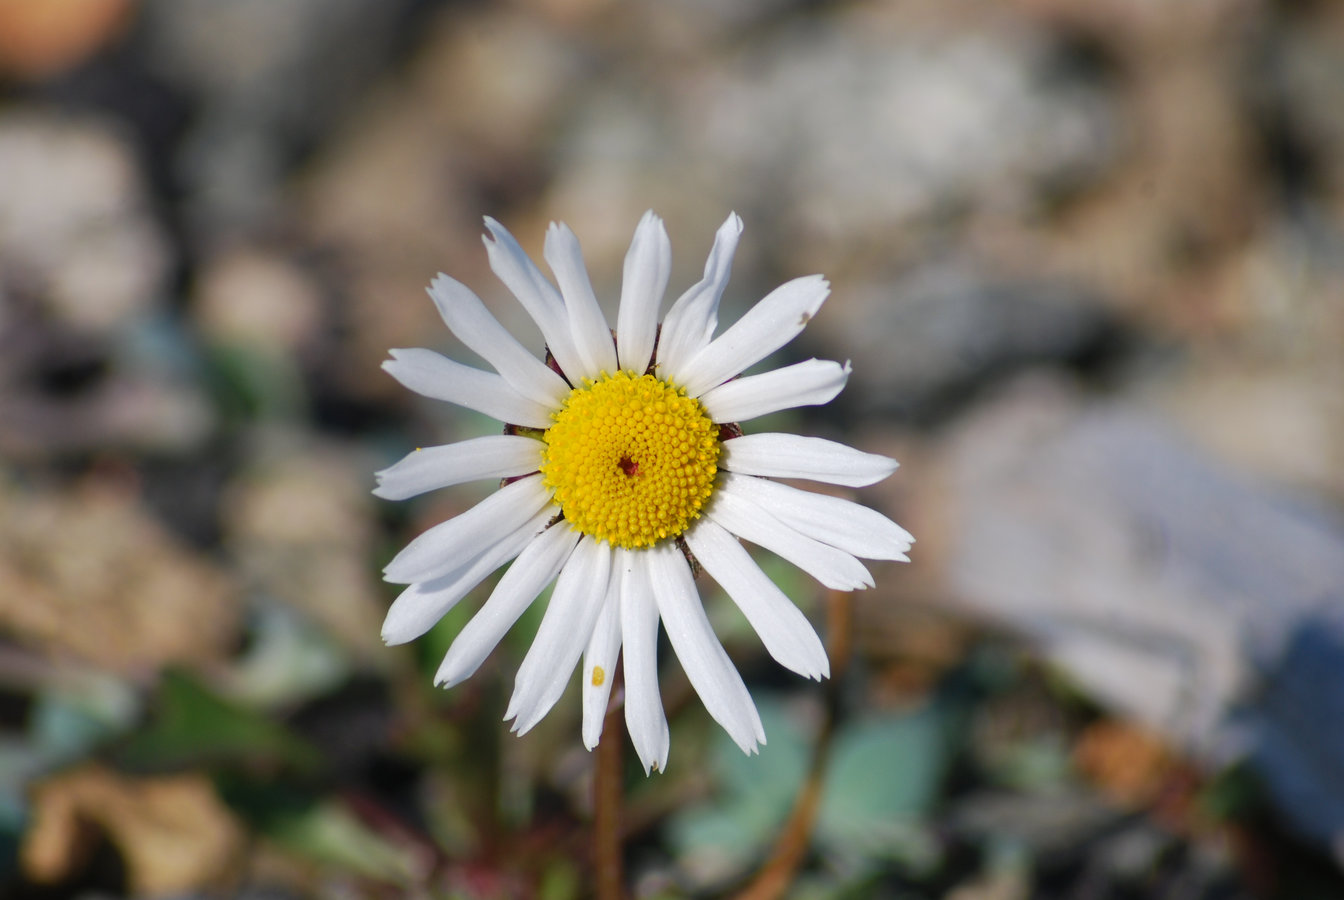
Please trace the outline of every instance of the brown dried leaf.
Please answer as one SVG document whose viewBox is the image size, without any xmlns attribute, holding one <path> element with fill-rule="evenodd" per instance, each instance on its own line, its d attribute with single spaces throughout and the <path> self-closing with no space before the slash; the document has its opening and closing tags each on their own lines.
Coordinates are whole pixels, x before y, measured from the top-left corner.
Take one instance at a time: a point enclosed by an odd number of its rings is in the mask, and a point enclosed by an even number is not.
<svg viewBox="0 0 1344 900">
<path fill-rule="evenodd" d="M 36 787 L 32 799 L 34 818 L 22 844 L 21 863 L 27 877 L 42 883 L 60 882 L 78 873 L 91 828 L 103 832 L 124 857 L 131 894 L 150 895 L 181 893 L 217 884 L 236 866 L 244 844 L 244 832 L 228 810 L 220 803 L 207 779 L 201 775 L 131 778 L 95 765 L 64 773 Z"/>
<path fill-rule="evenodd" d="M 1074 763 L 1111 800 L 1127 808 L 1149 807 L 1158 797 L 1177 762 L 1166 744 L 1150 731 L 1136 725 L 1116 720 L 1103 720 L 1092 725 L 1083 732 L 1074 748 Z"/>
</svg>

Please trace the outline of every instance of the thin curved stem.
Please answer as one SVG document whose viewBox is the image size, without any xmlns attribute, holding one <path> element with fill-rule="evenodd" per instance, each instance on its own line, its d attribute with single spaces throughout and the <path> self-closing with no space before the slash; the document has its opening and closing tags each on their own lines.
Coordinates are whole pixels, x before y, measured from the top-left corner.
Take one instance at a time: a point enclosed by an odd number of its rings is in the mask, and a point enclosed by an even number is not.
<svg viewBox="0 0 1344 900">
<path fill-rule="evenodd" d="M 733 900 L 775 900 L 783 895 L 791 883 L 810 845 L 812 832 L 822 795 L 822 787 L 836 725 L 840 696 L 839 685 L 851 657 L 853 621 L 851 594 L 833 590 L 827 596 L 828 650 L 831 666 L 831 678 L 827 690 L 825 712 L 807 776 L 800 789 L 791 812 L 776 842 L 773 852 L 751 881 Z"/>
</svg>

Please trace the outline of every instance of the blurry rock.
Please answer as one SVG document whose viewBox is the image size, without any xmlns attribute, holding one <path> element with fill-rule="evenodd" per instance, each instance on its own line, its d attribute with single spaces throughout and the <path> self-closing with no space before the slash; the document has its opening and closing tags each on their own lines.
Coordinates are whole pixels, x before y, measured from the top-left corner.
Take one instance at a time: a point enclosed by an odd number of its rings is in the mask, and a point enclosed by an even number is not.
<svg viewBox="0 0 1344 900">
<path fill-rule="evenodd" d="M 343 281 L 339 312 L 345 324 L 330 355 L 344 361 L 328 375 L 332 386 L 353 397 L 388 399 L 396 397 L 396 384 L 378 369 L 391 347 L 434 346 L 448 335 L 424 290 L 437 271 L 444 271 L 479 290 L 486 274 L 479 204 L 473 203 L 466 171 L 457 168 L 458 150 L 443 144 L 415 104 L 385 98 L 354 117 L 353 127 L 331 144 L 325 154 L 313 162 L 299 186 L 297 202 L 311 239 L 340 256 Z"/>
<path fill-rule="evenodd" d="M 299 186 L 298 198 L 303 217 L 314 238 L 349 255 L 348 265 L 359 271 L 367 268 L 424 265 L 452 266 L 458 256 L 477 249 L 464 227 L 478 228 L 483 211 L 463 209 L 470 204 L 469 165 L 461 148 L 429 124 L 418 104 L 383 93 L 354 116 L 349 130 L 339 134 L 322 155 L 313 160 Z"/>
<path fill-rule="evenodd" d="M 686 38 L 697 41 L 701 50 L 708 41 L 729 39 L 733 35 L 745 34 L 754 28 L 766 29 L 774 22 L 779 21 L 790 14 L 806 8 L 806 0 L 751 0 L 730 4 L 717 3 L 712 0 L 669 0 L 669 2 L 648 2 L 634 5 L 642 6 L 644 14 L 653 18 L 653 22 L 661 24 L 673 18 L 682 23 Z M 680 45 L 673 48 L 685 52 L 694 52 L 695 45 Z M 666 42 L 667 38 L 660 33 L 654 40 Z"/>
<path fill-rule="evenodd" d="M 198 448 L 213 430 L 215 415 L 198 385 L 186 370 L 180 333 L 162 321 L 126 322 L 117 336 L 98 337 L 50 319 L 27 302 L 5 308 L 0 295 L 0 453 L 14 460 L 48 460 L 58 456 L 110 449 L 180 453 Z"/>
<path fill-rule="evenodd" d="M 1344 343 L 1344 222 L 1335 225 L 1317 205 L 1296 206 L 1262 222 L 1258 235 L 1224 267 L 1222 338 L 1198 348 L 1183 366 L 1149 382 L 1144 393 L 1181 423 L 1188 433 L 1220 457 L 1259 475 L 1304 492 L 1320 492 L 1344 501 L 1344 398 L 1344 357 L 1338 350 Z"/>
<path fill-rule="evenodd" d="M 518 5 L 533 14 L 570 26 L 587 24 L 592 22 L 595 18 L 609 11 L 616 3 L 612 0 L 526 0 Z"/>
<path fill-rule="evenodd" d="M 230 486 L 224 499 L 223 522 L 225 543 L 253 588 L 302 612 L 362 658 L 378 656 L 381 652 L 380 625 L 386 606 L 368 563 L 374 531 L 371 465 L 351 455 L 297 440 L 276 436 L 274 445 L 259 452 L 256 463 Z"/>
<path fill-rule="evenodd" d="M 1260 59 L 1264 73 L 1253 82 L 1262 106 L 1261 112 L 1268 125 L 1283 130 L 1278 139 L 1286 141 L 1289 157 L 1282 161 L 1286 170 L 1282 173 L 1289 186 L 1309 195 L 1322 187 L 1333 204 L 1335 215 L 1344 223 L 1344 124 L 1338 112 L 1344 102 L 1344 13 L 1331 4 L 1321 4 L 1314 9 L 1309 7 L 1297 16 L 1280 20 L 1269 36 L 1266 51 Z"/>
<path fill-rule="evenodd" d="M 1161 407 L 1179 420 L 1184 430 L 1213 451 L 1215 455 L 1264 478 L 1305 491 L 1326 491 L 1344 499 L 1344 472 L 1338 464 L 1344 457 L 1344 395 L 1334 386 L 1344 382 L 1344 370 L 1319 372 L 1247 371 L 1248 365 L 1240 364 L 1210 364 L 1186 376 L 1167 380 L 1158 392 Z"/>
<path fill-rule="evenodd" d="M 1259 13 L 1260 0 L 1204 0 L 1175 7 L 1166 3 L 1128 0 L 1013 0 L 1013 5 L 1023 14 L 1047 21 L 1053 26 L 1079 31 L 1095 36 L 1127 52 L 1138 54 L 1153 47 L 1196 40 L 1241 29 Z"/>
<path fill-rule="evenodd" d="M 617 82 L 593 95 L 560 145 L 568 164 L 558 175 L 555 194 L 571 199 L 605 178 L 638 197 L 676 196 L 689 191 L 702 193 L 758 222 L 769 222 L 795 251 L 788 263 L 804 271 L 825 261 L 833 274 L 835 259 L 886 259 L 899 250 L 901 230 L 956 216 L 1029 214 L 1059 189 L 1089 183 L 1106 170 L 1116 152 L 1112 100 L 1102 88 L 1081 78 L 1054 78 L 1051 44 L 1044 33 L 1023 28 L 947 29 L 916 27 L 861 11 L 806 19 L 762 34 L 724 61 L 713 59 L 671 73 L 665 86 L 670 115 L 641 95 L 640 86 Z"/>
<path fill-rule="evenodd" d="M 454 270 L 486 271 L 479 243 L 482 215 L 506 216 L 506 206 L 538 187 L 549 164 L 548 141 L 585 85 L 585 58 L 569 37 L 503 6 L 450 10 L 430 20 L 402 78 L 364 97 L 326 147 L 311 160 L 298 191 L 304 219 L 321 241 L 338 245 L 359 267 L 395 263 L 407 268 L 425 259 Z"/>
<path fill-rule="evenodd" d="M 584 40 L 602 52 L 632 63 L 637 70 L 646 71 L 650 64 L 676 68 L 697 65 L 756 30 L 766 30 L 806 8 L 806 0 L 744 0 L 726 5 L 708 0 L 640 0 L 624 3 L 607 0 L 525 0 L 524 5 L 573 33 L 581 33 Z"/>
<path fill-rule="evenodd" d="M 377 369 L 391 347 L 434 346 L 448 335 L 424 290 L 437 271 L 445 271 L 479 290 L 480 282 L 469 273 L 486 273 L 484 250 L 479 242 L 481 210 L 472 201 L 466 173 L 458 170 L 456 152 L 441 143 L 415 106 L 385 100 L 353 118 L 354 127 L 331 144 L 326 154 L 313 162 L 299 187 L 298 204 L 312 240 L 340 255 L 343 278 L 340 313 L 347 325 L 338 333 L 341 344 L 330 352 L 344 361 L 329 374 L 332 385 L 352 397 L 394 399 L 396 386 Z"/>
<path fill-rule="evenodd" d="M 219 569 L 181 545 L 124 492 L 90 483 L 67 493 L 42 494 L 6 489 L 0 507 L 0 631 L 41 652 L 71 655 L 131 676 L 144 676 L 169 663 L 197 665 L 221 658 L 235 639 L 238 612 L 232 583 Z"/>
<path fill-rule="evenodd" d="M 955 804 L 950 815 L 952 829 L 975 840 L 991 838 L 997 835 L 1010 835 L 1035 857 L 1047 857 L 1074 852 L 1116 825 L 1123 814 L 1082 791 L 1063 791 L 1036 795 L 982 792 L 969 795 Z"/>
<path fill-rule="evenodd" d="M 367 83 L 389 56 L 399 21 L 409 7 L 409 0 L 295 0 L 283 4 L 254 0 L 219 3 L 208 0 L 147 0 L 143 16 L 144 36 L 150 67 L 191 90 L 202 104 L 195 128 L 187 138 L 179 161 L 194 224 L 206 234 L 256 225 L 276 215 L 281 198 L 279 182 L 298 153 L 309 148 Z"/>
<path fill-rule="evenodd" d="M 206 95 L 207 99 L 241 107 L 255 104 L 262 110 L 274 110 L 296 118 L 297 122 L 312 123 L 339 106 L 349 88 L 357 86 L 382 57 L 404 2 L 379 3 L 363 0 L 295 0 L 280 8 L 263 0 L 237 0 L 223 5 L 206 0 L 146 0 L 144 14 L 149 50 L 161 66 Z M 326 76 L 335 80 L 324 85 L 312 76 Z"/>
<path fill-rule="evenodd" d="M 1018 867 L 992 872 L 987 875 L 969 882 L 960 884 L 954 889 L 946 894 L 945 900 L 1027 900 L 1031 895 L 1030 881 L 1026 874 Z"/>
<path fill-rule="evenodd" d="M 1269 784 L 1270 794 L 1286 822 L 1332 851 L 1336 862 L 1344 866 L 1344 726 L 1344 693 L 1341 667 L 1344 656 L 1344 606 L 1338 600 L 1330 613 L 1300 621 L 1285 648 L 1279 666 L 1264 670 L 1263 679 L 1238 713 L 1237 722 L 1248 731 L 1244 736 L 1254 764 Z"/>
<path fill-rule="evenodd" d="M 184 350 L 171 322 L 153 317 L 163 299 L 173 249 L 154 216 L 132 145 L 104 121 L 19 109 L 0 118 L 0 275 L 0 452 L 25 457 L 110 446 L 177 451 L 193 446 L 208 432 L 213 416 L 199 391 L 183 371 Z"/>
<path fill-rule="evenodd" d="M 101 833 L 116 847 L 124 859 L 130 893 L 137 896 L 174 894 L 232 883 L 246 843 L 242 827 L 216 796 L 209 780 L 202 774 L 132 779 L 93 764 L 57 776 L 35 787 L 32 798 L 33 820 L 24 838 L 21 861 L 26 876 L 46 885 L 77 877 L 92 838 Z"/>
<path fill-rule="evenodd" d="M 121 325 L 157 301 L 172 252 L 151 211 L 132 148 L 103 121 L 15 111 L 0 118 L 0 248 L 0 288 L 2 292 L 33 297 L 56 318 L 73 328 L 103 332 Z"/>
<path fill-rule="evenodd" d="M 1226 842 L 1196 837 L 1183 840 L 1148 821 L 1139 820 L 1106 837 L 1091 848 L 1080 881 L 1096 896 L 1180 897 L 1184 900 L 1248 900 L 1259 895 L 1246 886 L 1247 876 L 1232 858 Z"/>
<path fill-rule="evenodd" d="M 503 6 L 449 10 L 431 21 L 402 80 L 370 95 L 307 166 L 295 194 L 310 239 L 339 255 L 344 286 L 340 313 L 346 320 L 337 352 L 347 363 L 328 375 L 348 395 L 400 402 L 395 384 L 377 369 L 390 346 L 440 346 L 451 340 L 423 290 L 436 272 L 445 271 L 477 291 L 501 321 L 540 354 L 542 344 L 534 326 L 487 267 L 481 240 L 483 215 L 500 216 L 526 247 L 539 249 L 546 220 L 531 224 L 509 214 L 509 206 L 538 188 L 550 163 L 548 139 L 567 113 L 584 74 L 583 59 L 571 39 Z M 621 224 L 626 244 L 638 215 Z"/>
<path fill-rule="evenodd" d="M 190 387 L 170 384 L 156 378 L 129 376 L 104 379 L 94 388 L 74 396 L 48 395 L 39 390 L 13 390 L 17 386 L 0 382 L 0 453 L 19 460 L 50 459 L 52 454 L 84 453 L 109 448 L 178 452 L 195 449 L 209 433 L 215 418 L 202 397 Z"/>
<path fill-rule="evenodd" d="M 76 65 L 120 33 L 134 5 L 134 0 L 0 0 L 0 71 L 28 78 L 48 77 Z"/>
<path fill-rule="evenodd" d="M 497 154 L 496 164 L 521 161 L 543 149 L 541 143 L 564 117 L 595 62 L 571 36 L 506 7 L 483 7 L 469 11 L 455 11 L 434 21 L 415 60 L 411 74 L 412 99 L 422 115 L 481 155 Z M 511 64 L 502 67 L 499 60 L 508 58 Z"/>
<path fill-rule="evenodd" d="M 889 281 L 851 287 L 833 300 L 808 328 L 807 338 L 816 342 L 820 355 L 861 360 L 850 379 L 846 399 L 866 411 L 919 416 L 935 413 L 989 381 L 1033 363 L 1078 361 L 1101 353 L 1113 336 L 1114 324 L 1096 299 L 1063 283 L 1025 281 L 993 275 L 962 259 L 929 262 Z"/>
<path fill-rule="evenodd" d="M 1344 702 L 1344 640 L 1332 643 L 1344 623 L 1344 526 L 1336 516 L 1248 483 L 1181 443 L 1160 422 L 1119 405 L 1089 410 L 1058 388 L 1030 381 L 967 421 L 950 441 L 949 469 L 937 495 L 947 529 L 920 542 L 946 548 L 946 575 L 955 594 L 979 615 L 1028 635 L 1094 697 L 1205 759 L 1222 762 L 1251 750 L 1241 729 L 1230 728 L 1233 708 L 1258 721 L 1269 713 L 1260 692 L 1270 688 L 1298 709 L 1326 709 Z M 1344 811 L 1344 756 L 1326 754 L 1314 775 L 1305 771 L 1321 807 Z M 1320 733 L 1322 719 L 1314 715 L 1270 722 L 1268 729 L 1293 746 L 1329 746 L 1335 736 Z M 1298 669 L 1294 640 L 1306 629 L 1323 635 L 1309 673 Z M 1310 829 L 1311 811 L 1289 811 L 1299 828 Z"/>
<path fill-rule="evenodd" d="M 1238 347 L 1246 356 L 1291 365 L 1342 364 L 1337 349 L 1344 337 L 1344 218 L 1333 222 L 1318 205 L 1305 204 L 1265 219 L 1254 241 L 1247 246 L 1232 269 L 1231 304 L 1236 311 Z"/>
<path fill-rule="evenodd" d="M 201 273 L 194 303 L 197 323 L 202 332 L 215 342 L 259 346 L 278 352 L 293 352 L 301 345 L 312 340 L 321 322 L 322 300 L 317 287 L 302 270 L 281 256 L 257 250 L 237 250 L 210 261 Z"/>
<path fill-rule="evenodd" d="M 956 803 L 951 818 L 953 829 L 988 849 L 991 870 L 1003 868 L 1011 872 L 1015 866 L 1029 865 L 1038 890 L 1017 896 L 1120 897 L 1178 897 L 1191 900 L 1249 900 L 1251 894 L 1240 886 L 1244 877 L 1235 868 L 1225 849 L 1214 842 L 1180 838 L 1148 820 L 1129 817 L 1086 793 L 1068 790 L 1032 795 L 974 793 Z M 971 897 L 1004 895 L 967 893 Z"/>
<path fill-rule="evenodd" d="M 1256 54 L 1258 0 L 1214 0 L 1180 5 L 1139 2 L 1077 2 L 1073 0 L 1020 0 L 1075 37 L 1084 66 L 1100 70 L 1115 109 L 1114 138 L 1118 151 L 1103 183 L 1074 194 L 1031 227 L 984 228 L 976 234 L 977 248 L 1008 269 L 1093 285 L 1121 309 L 1164 332 L 1197 338 L 1221 333 L 1230 317 L 1227 266 L 1234 265 L 1269 201 L 1263 167 L 1265 150 L 1247 113 L 1247 59 Z"/>
</svg>

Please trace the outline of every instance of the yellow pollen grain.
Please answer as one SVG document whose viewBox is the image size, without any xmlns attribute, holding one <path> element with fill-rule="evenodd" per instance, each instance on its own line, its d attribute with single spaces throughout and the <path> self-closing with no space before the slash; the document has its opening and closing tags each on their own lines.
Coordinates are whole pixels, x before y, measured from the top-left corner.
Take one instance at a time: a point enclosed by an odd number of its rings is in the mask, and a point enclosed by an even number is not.
<svg viewBox="0 0 1344 900">
<path fill-rule="evenodd" d="M 641 548 L 681 534 L 695 520 L 712 493 L 719 454 L 718 430 L 698 400 L 686 396 L 684 390 L 650 375 L 621 371 L 575 388 L 553 416 L 553 424 L 542 436 L 545 443 L 541 468 L 545 485 L 552 490 L 566 520 L 577 530 L 618 547 Z"/>
<path fill-rule="evenodd" d="M 594 666 L 592 673 L 591 680 L 592 686 L 599 687 L 605 682 L 605 672 L 601 666 Z"/>
</svg>

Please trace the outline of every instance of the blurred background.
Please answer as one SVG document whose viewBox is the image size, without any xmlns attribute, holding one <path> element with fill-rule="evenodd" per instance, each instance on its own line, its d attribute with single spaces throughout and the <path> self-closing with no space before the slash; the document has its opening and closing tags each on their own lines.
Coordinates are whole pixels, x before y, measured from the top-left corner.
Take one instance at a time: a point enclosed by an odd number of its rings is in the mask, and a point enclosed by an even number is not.
<svg viewBox="0 0 1344 900">
<path fill-rule="evenodd" d="M 702 584 L 710 613 L 760 705 L 770 744 L 746 760 L 711 723 L 667 652 L 663 684 L 674 736 L 668 774 L 645 778 L 627 752 L 626 873 L 634 897 L 725 896 L 761 866 L 825 735 L 817 828 L 786 894 L 798 898 L 1344 898 L 1344 5 L 1319 0 L 1013 0 L 1009 2 L 716 0 L 0 0 L 0 895 L 8 897 L 320 897 L 575 898 L 589 895 L 592 757 L 580 745 L 575 691 L 534 732 L 519 740 L 498 721 L 542 603 L 468 683 L 447 693 L 430 687 L 437 662 L 477 599 L 411 647 L 384 648 L 378 626 L 395 590 L 377 572 L 410 536 L 483 497 L 487 484 L 392 504 L 371 498 L 372 473 L 414 447 L 492 432 L 498 424 L 411 396 L 377 368 L 391 346 L 457 351 L 422 290 L 441 269 L 470 285 L 539 352 L 541 341 L 485 265 L 481 216 L 498 217 L 537 258 L 547 221 L 562 218 L 580 235 L 599 297 L 613 301 L 633 225 L 648 207 L 665 217 L 674 248 L 673 297 L 698 278 L 716 226 L 734 209 L 747 224 L 724 307 L 727 322 L 783 279 L 823 271 L 833 297 L 781 360 L 852 359 L 850 387 L 831 406 L 749 424 L 835 437 L 904 462 L 897 475 L 860 495 L 917 535 L 912 565 L 876 565 L 877 588 L 855 596 L 846 676 L 827 687 L 799 681 L 772 664 L 731 604 Z M 824 629 L 824 592 L 785 564 L 769 572 Z"/>
</svg>

